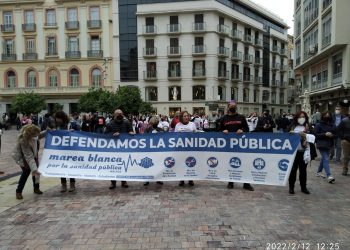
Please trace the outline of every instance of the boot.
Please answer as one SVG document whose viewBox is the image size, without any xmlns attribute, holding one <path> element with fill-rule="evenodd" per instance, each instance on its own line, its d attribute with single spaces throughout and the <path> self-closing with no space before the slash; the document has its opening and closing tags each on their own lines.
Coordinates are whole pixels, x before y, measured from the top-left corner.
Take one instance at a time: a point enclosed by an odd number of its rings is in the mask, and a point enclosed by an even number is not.
<svg viewBox="0 0 350 250">
<path fill-rule="evenodd" d="M 35 194 L 39 194 L 40 195 L 44 193 L 40 190 L 39 184 L 35 184 L 34 187 L 34 192 Z"/>
<path fill-rule="evenodd" d="M 23 199 L 22 193 L 20 193 L 16 192 L 16 199 L 20 200 Z"/>
<path fill-rule="evenodd" d="M 75 183 L 74 182 L 70 182 L 70 187 L 68 191 L 69 192 L 74 192 L 75 190 Z"/>
<path fill-rule="evenodd" d="M 67 192 L 67 184 L 66 183 L 62 183 L 60 192 L 62 193 Z"/>
</svg>

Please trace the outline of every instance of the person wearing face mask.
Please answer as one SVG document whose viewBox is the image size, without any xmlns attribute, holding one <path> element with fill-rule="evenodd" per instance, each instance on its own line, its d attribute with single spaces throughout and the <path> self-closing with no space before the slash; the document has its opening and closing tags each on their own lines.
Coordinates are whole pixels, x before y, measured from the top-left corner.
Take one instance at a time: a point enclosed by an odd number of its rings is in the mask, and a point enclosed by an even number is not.
<svg viewBox="0 0 350 250">
<path fill-rule="evenodd" d="M 290 124 L 290 120 L 287 117 L 287 115 L 284 111 L 282 115 L 279 119 L 278 118 L 276 122 L 277 124 L 277 130 L 282 133 L 288 132 L 288 128 Z"/>
<path fill-rule="evenodd" d="M 198 132 L 194 123 L 190 121 L 190 116 L 188 112 L 186 111 L 182 111 L 179 116 L 179 123 L 176 124 L 174 132 Z M 180 181 L 179 186 L 184 186 L 185 184 L 185 182 L 184 181 Z M 193 180 L 190 180 L 189 183 L 190 186 L 194 186 L 194 184 Z"/>
<path fill-rule="evenodd" d="M 295 194 L 294 188 L 296 179 L 297 172 L 299 168 L 299 179 L 302 192 L 306 194 L 311 194 L 307 188 L 307 172 L 306 170 L 308 162 L 311 160 L 310 147 L 309 143 L 314 143 L 315 137 L 309 133 L 309 123 L 307 114 L 302 110 L 295 115 L 291 125 L 289 128 L 290 133 L 296 133 L 300 135 L 301 141 L 298 147 L 297 151 L 289 178 L 289 194 Z"/>
<path fill-rule="evenodd" d="M 332 118 L 332 114 L 330 112 L 326 112 L 322 114 L 320 122 L 316 124 L 314 132 L 316 139 L 316 145 L 322 157 L 317 171 L 316 176 L 325 178 L 322 173 L 323 169 L 325 170 L 327 177 L 327 181 L 332 184 L 335 180 L 331 173 L 329 162 L 329 156 L 330 150 L 334 145 L 334 136 L 336 133 L 336 128 L 333 122 Z"/>
<path fill-rule="evenodd" d="M 32 173 L 32 177 L 34 189 L 34 194 L 40 194 L 44 193 L 40 189 L 40 174 L 38 171 L 39 164 L 38 159 L 39 143 L 39 139 L 44 138 L 47 132 L 45 131 L 40 132 L 40 128 L 34 125 L 25 125 L 21 130 L 18 137 L 17 143 L 13 152 L 12 157 L 21 168 L 22 169 L 22 173 L 20 177 L 16 191 L 16 199 L 23 199 L 22 192 L 30 173 Z"/>
<path fill-rule="evenodd" d="M 341 152 L 342 154 L 341 140 L 336 134 L 334 137 L 334 147 L 331 148 L 330 156 L 330 160 L 332 160 L 335 155 L 335 161 L 338 165 L 341 161 Z M 333 121 L 336 127 L 338 127 L 340 123 L 346 116 L 345 117 L 342 113 L 341 115 L 341 108 L 342 107 L 338 106 L 335 108 L 335 112 L 332 117 L 333 119 Z"/>
<path fill-rule="evenodd" d="M 124 115 L 122 110 L 118 109 L 114 111 L 114 119 L 110 121 L 107 125 L 105 130 L 105 134 L 109 134 L 115 136 L 119 136 L 120 133 L 130 133 L 128 134 L 133 135 L 135 134 L 133 130 L 132 123 L 129 122 L 129 120 L 124 118 Z M 112 190 L 116 188 L 116 182 L 115 180 L 111 180 L 111 186 L 108 188 Z M 128 186 L 127 181 L 122 181 L 120 185 L 124 188 L 128 188 Z"/>
<path fill-rule="evenodd" d="M 271 116 L 269 112 L 269 110 L 266 110 L 262 113 L 264 114 L 260 117 L 259 117 L 256 130 L 259 132 L 273 132 L 273 128 L 277 127 Z"/>
<path fill-rule="evenodd" d="M 67 114 L 63 111 L 57 111 L 54 115 L 54 122 L 55 126 L 54 126 L 56 130 L 68 130 L 69 118 Z M 61 178 L 61 188 L 60 192 L 63 193 L 67 192 L 67 179 L 65 178 Z M 70 187 L 68 191 L 69 192 L 75 192 L 76 188 L 75 187 L 75 178 L 70 178 Z"/>
<path fill-rule="evenodd" d="M 237 109 L 237 105 L 235 101 L 231 101 L 228 105 L 227 110 L 227 114 L 222 117 L 220 121 L 220 131 L 221 131 L 225 134 L 229 134 L 229 132 L 234 132 L 238 134 L 244 133 L 249 131 L 249 129 L 246 119 L 243 115 L 238 114 Z M 243 183 L 243 188 L 250 191 L 254 191 L 254 188 L 248 183 Z M 234 188 L 234 184 L 233 182 L 229 182 L 227 188 L 232 189 Z"/>
</svg>

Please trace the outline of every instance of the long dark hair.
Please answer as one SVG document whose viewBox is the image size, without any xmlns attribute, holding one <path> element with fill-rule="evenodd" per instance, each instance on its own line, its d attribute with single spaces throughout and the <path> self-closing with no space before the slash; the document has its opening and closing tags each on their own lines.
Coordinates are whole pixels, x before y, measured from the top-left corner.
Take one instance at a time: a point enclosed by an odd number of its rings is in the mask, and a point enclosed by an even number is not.
<svg viewBox="0 0 350 250">
<path fill-rule="evenodd" d="M 306 112 L 304 111 L 300 111 L 296 113 L 293 118 L 293 123 L 294 125 L 298 125 L 298 119 L 302 113 L 303 115 L 304 113 L 305 119 L 305 124 L 303 125 L 309 124 L 309 118 Z"/>
<path fill-rule="evenodd" d="M 321 118 L 322 121 L 324 121 L 332 123 L 333 121 L 332 113 L 329 111 L 325 111 L 327 112 L 322 113 Z M 330 118 L 331 119 L 327 121 L 325 118 L 327 114 L 328 114 Z"/>
</svg>

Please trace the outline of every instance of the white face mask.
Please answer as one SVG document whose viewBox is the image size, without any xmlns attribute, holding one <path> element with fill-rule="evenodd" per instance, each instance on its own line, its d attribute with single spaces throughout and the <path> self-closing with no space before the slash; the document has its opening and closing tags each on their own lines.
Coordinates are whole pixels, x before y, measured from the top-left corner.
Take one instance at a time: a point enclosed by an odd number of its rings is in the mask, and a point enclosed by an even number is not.
<svg viewBox="0 0 350 250">
<path fill-rule="evenodd" d="M 298 122 L 300 125 L 304 125 L 305 121 L 306 121 L 305 118 L 301 117 L 302 118 L 298 118 Z"/>
<path fill-rule="evenodd" d="M 340 114 L 340 110 L 336 110 L 335 112 L 337 115 Z"/>
</svg>

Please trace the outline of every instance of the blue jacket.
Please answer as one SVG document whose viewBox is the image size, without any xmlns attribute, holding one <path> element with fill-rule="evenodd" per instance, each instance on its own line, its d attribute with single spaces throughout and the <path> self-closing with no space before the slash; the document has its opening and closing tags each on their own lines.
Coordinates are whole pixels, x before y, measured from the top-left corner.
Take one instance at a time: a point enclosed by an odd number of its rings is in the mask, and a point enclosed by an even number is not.
<svg viewBox="0 0 350 250">
<path fill-rule="evenodd" d="M 331 123 L 327 123 L 324 121 L 322 121 L 318 123 L 317 122 L 316 126 L 314 130 L 314 134 L 316 138 L 316 144 L 317 148 L 322 149 L 329 149 L 333 147 L 334 145 L 334 135 L 335 137 L 337 131 L 335 126 L 334 123 L 330 122 Z M 328 137 L 325 135 L 328 131 L 329 132 L 333 134 L 333 137 Z"/>
</svg>

